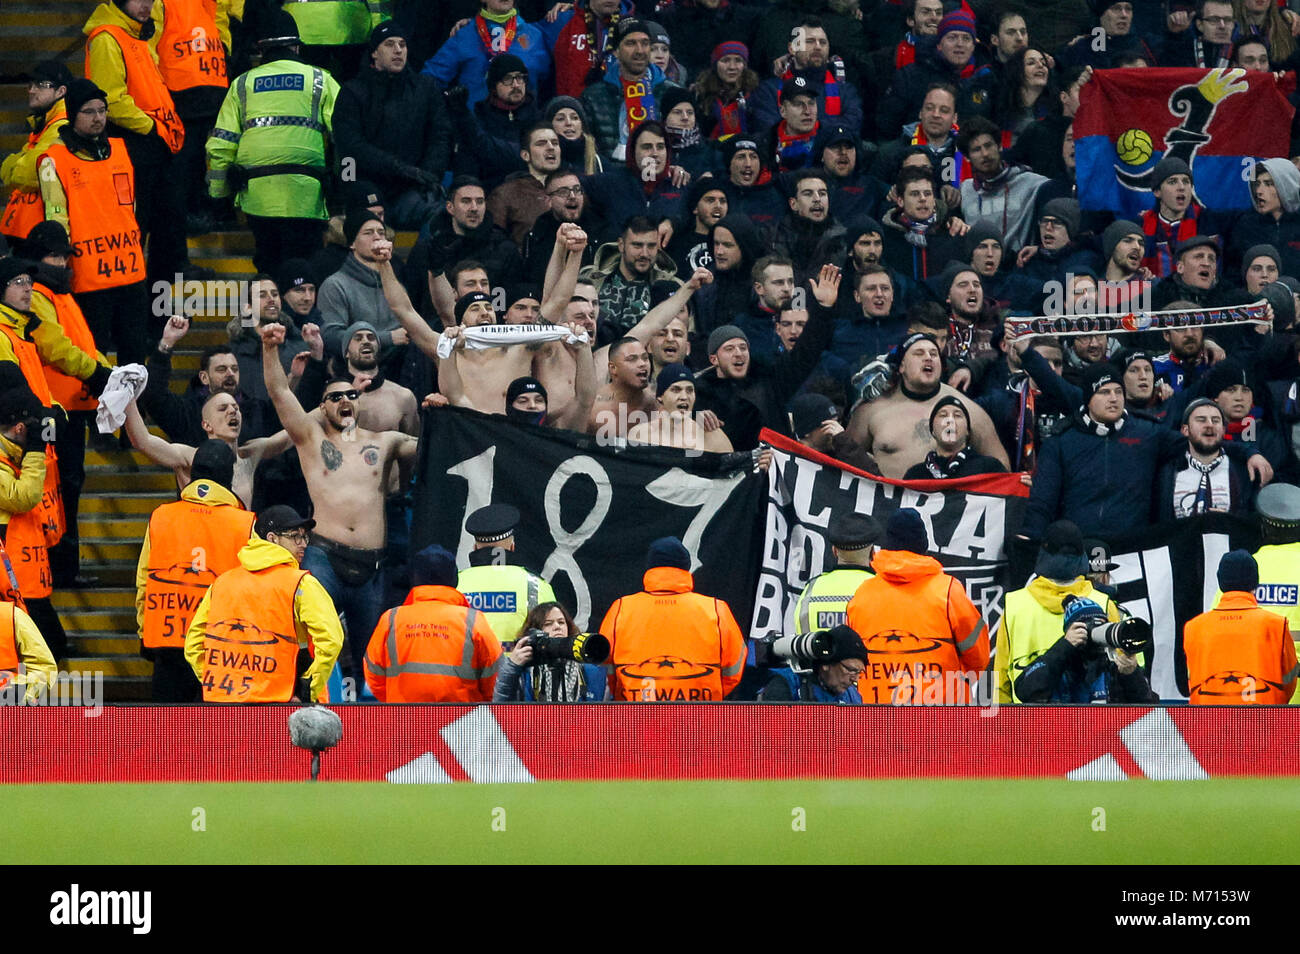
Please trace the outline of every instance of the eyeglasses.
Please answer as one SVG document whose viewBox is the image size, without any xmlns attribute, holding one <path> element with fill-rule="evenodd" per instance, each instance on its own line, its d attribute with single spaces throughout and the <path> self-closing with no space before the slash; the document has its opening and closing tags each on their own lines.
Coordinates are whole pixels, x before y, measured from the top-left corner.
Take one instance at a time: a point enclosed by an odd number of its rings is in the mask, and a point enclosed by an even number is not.
<svg viewBox="0 0 1300 954">
<path fill-rule="evenodd" d="M 8 281 L 6 285 L 16 287 L 33 287 L 33 279 L 27 275 L 21 275 Z"/>
<path fill-rule="evenodd" d="M 528 78 L 527 74 L 520 74 L 516 73 L 507 75 L 497 82 L 512 86 L 518 85 L 526 87 Z"/>
<path fill-rule="evenodd" d="M 1039 219 L 1040 225 L 1045 226 L 1058 227 L 1064 224 L 1060 219 L 1050 216 L 1045 216 Z"/>
<path fill-rule="evenodd" d="M 354 401 L 359 398 L 360 392 L 355 389 L 350 389 L 345 391 L 336 391 L 325 395 L 324 399 L 332 403 L 337 404 L 345 398 Z"/>
<path fill-rule="evenodd" d="M 583 190 L 579 185 L 572 187 L 564 187 L 556 188 L 547 194 L 552 197 L 561 197 L 566 198 L 577 197 L 583 195 Z"/>
<path fill-rule="evenodd" d="M 288 540 L 297 544 L 308 544 L 310 537 L 309 532 L 304 529 L 299 529 L 295 530 L 277 533 L 275 534 L 282 539 Z"/>
<path fill-rule="evenodd" d="M 857 678 L 861 677 L 865 671 L 865 667 L 858 668 L 847 665 L 845 661 L 840 661 L 838 664 L 843 671 L 848 675 Z"/>
<path fill-rule="evenodd" d="M 30 81 L 27 85 L 27 89 L 54 89 L 54 83 L 47 81 Z"/>
</svg>

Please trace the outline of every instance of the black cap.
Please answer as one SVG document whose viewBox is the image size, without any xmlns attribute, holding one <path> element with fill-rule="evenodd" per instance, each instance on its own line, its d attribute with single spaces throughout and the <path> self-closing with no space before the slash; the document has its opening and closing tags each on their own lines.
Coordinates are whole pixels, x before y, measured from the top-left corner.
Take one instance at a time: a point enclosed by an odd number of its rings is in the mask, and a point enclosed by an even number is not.
<svg viewBox="0 0 1300 954">
<path fill-rule="evenodd" d="M 1119 564 L 1113 561 L 1111 548 L 1106 542 L 1097 538 L 1088 538 L 1083 541 L 1084 550 L 1089 560 L 1089 572 L 1094 573 L 1110 572 L 1118 568 Z"/>
<path fill-rule="evenodd" d="M 383 226 L 383 220 L 375 213 L 363 206 L 354 206 L 348 211 L 344 223 L 344 236 L 349 246 L 353 245 L 359 232 L 370 220 L 378 222 Z"/>
<path fill-rule="evenodd" d="M 648 21 L 641 20 L 634 18 L 624 18 L 619 21 L 614 28 L 614 45 L 616 46 L 633 33 L 643 33 L 653 41 L 654 35 L 651 31 L 651 27 Z"/>
<path fill-rule="evenodd" d="M 258 45 L 264 49 L 281 46 L 289 46 L 301 44 L 300 34 L 297 23 L 293 16 L 281 8 L 265 18 L 262 29 L 258 38 Z"/>
<path fill-rule="evenodd" d="M 795 436 L 801 438 L 815 430 L 827 421 L 838 419 L 838 413 L 832 401 L 824 395 L 813 393 L 807 393 L 797 396 L 791 403 L 791 411 Z"/>
<path fill-rule="evenodd" d="M 493 504 L 481 508 L 470 514 L 465 523 L 465 531 L 473 536 L 478 543 L 497 543 L 513 536 L 520 519 L 520 512 L 513 506 L 506 504 Z"/>
<path fill-rule="evenodd" d="M 1103 386 L 1110 383 L 1122 383 L 1121 378 L 1116 369 L 1109 361 L 1100 361 L 1089 365 L 1085 368 L 1081 376 L 1081 381 L 1085 404 Z"/>
<path fill-rule="evenodd" d="M 849 659 L 859 659 L 865 663 L 868 658 L 867 653 L 860 637 L 857 632 L 847 625 L 842 624 L 825 631 L 831 642 L 831 654 L 826 662 L 838 662 Z"/>
<path fill-rule="evenodd" d="M 507 308 L 519 301 L 526 299 L 533 299 L 541 303 L 542 299 L 542 289 L 533 282 L 523 281 L 507 286 L 506 303 Z"/>
<path fill-rule="evenodd" d="M 56 221 L 49 220 L 36 224 L 18 247 L 19 254 L 26 259 L 36 262 L 48 255 L 58 255 L 69 256 L 73 254 L 74 249 L 69 241 L 67 232 L 63 225 Z"/>
<path fill-rule="evenodd" d="M 1175 254 L 1175 259 L 1180 259 L 1183 254 L 1196 248 L 1201 247 L 1208 247 L 1214 250 L 1217 257 L 1219 250 L 1218 244 L 1214 238 L 1208 235 L 1197 235 L 1188 238 L 1177 244 Z"/>
<path fill-rule="evenodd" d="M 946 395 L 936 402 L 929 417 L 929 431 L 933 432 L 935 417 L 942 408 L 950 406 L 958 408 L 965 416 L 969 433 L 971 427 L 970 414 L 964 402 L 959 398 L 954 395 Z"/>
<path fill-rule="evenodd" d="M 510 408 L 517 397 L 527 393 L 536 393 L 541 395 L 544 401 L 548 401 L 548 395 L 547 391 L 540 381 L 530 376 L 524 376 L 513 380 L 508 387 L 506 394 L 506 407 Z"/>
<path fill-rule="evenodd" d="M 901 508 L 890 516 L 887 523 L 883 548 L 887 550 L 909 551 L 922 555 L 927 554 L 928 536 L 922 517 L 915 508 Z"/>
<path fill-rule="evenodd" d="M 230 446 L 221 440 L 209 438 L 198 445 L 193 456 L 191 466 L 191 480 L 210 480 L 228 489 L 232 486 L 236 455 Z"/>
<path fill-rule="evenodd" d="M 782 100 L 792 96 L 809 96 L 817 99 L 820 92 L 820 87 L 802 76 L 796 75 L 784 81 L 780 90 Z"/>
<path fill-rule="evenodd" d="M 92 81 L 84 79 L 75 79 L 68 86 L 64 99 L 68 120 L 71 124 L 83 106 L 88 102 L 96 99 L 101 100 L 107 105 L 108 99 L 107 94 Z"/>
<path fill-rule="evenodd" d="M 879 523 L 869 515 L 853 512 L 834 514 L 830 521 L 827 535 L 830 543 L 837 549 L 846 551 L 859 550 L 874 545 L 882 537 L 882 529 Z"/>
<path fill-rule="evenodd" d="M 661 397 L 668 388 L 679 382 L 685 381 L 694 383 L 694 375 L 686 365 L 679 363 L 672 363 L 664 366 L 656 378 L 656 397 Z"/>
<path fill-rule="evenodd" d="M 494 57 L 490 63 L 486 75 L 486 81 L 489 91 L 506 76 L 512 73 L 522 73 L 529 76 L 527 67 L 522 59 L 512 53 L 503 53 Z"/>
<path fill-rule="evenodd" d="M 32 418 L 42 418 L 47 413 L 45 408 L 28 386 L 14 386 L 0 393 L 0 427 L 9 427 Z"/>
<path fill-rule="evenodd" d="M 10 281 L 22 274 L 33 276 L 37 275 L 37 267 L 27 260 L 11 257 L 0 259 L 0 289 L 4 288 Z"/>
<path fill-rule="evenodd" d="M 316 271 L 307 259 L 299 258 L 285 260 L 281 263 L 277 280 L 277 286 L 282 294 L 290 290 L 309 284 L 315 286 L 319 284 L 316 277 Z"/>
<path fill-rule="evenodd" d="M 350 212 L 361 207 L 368 208 L 376 206 L 385 207 L 386 205 L 383 192 L 377 184 L 368 180 L 357 180 L 347 189 L 347 211 Z"/>
<path fill-rule="evenodd" d="M 455 302 L 454 313 L 457 324 L 463 324 L 465 314 L 469 307 L 475 303 L 482 302 L 492 303 L 491 296 L 483 292 L 468 292 Z"/>
<path fill-rule="evenodd" d="M 1054 555 L 1063 555 L 1080 556 L 1084 555 L 1084 545 L 1081 533 L 1077 525 L 1070 520 L 1059 520 L 1049 525 L 1046 529 L 1040 546 L 1044 552 Z"/>
<path fill-rule="evenodd" d="M 258 514 L 255 524 L 255 531 L 259 537 L 266 538 L 268 534 L 273 533 L 280 534 L 302 528 L 310 530 L 316 525 L 314 519 L 301 517 L 292 506 L 280 504 L 269 507 Z"/>
<path fill-rule="evenodd" d="M 54 88 L 62 86 L 67 87 L 73 82 L 74 77 L 63 62 L 56 60 L 46 60 L 38 63 L 22 77 L 28 82 L 50 82 Z"/>
<path fill-rule="evenodd" d="M 690 567 L 690 559 L 689 552 L 678 538 L 669 536 L 657 539 L 648 547 L 645 569 L 649 570 L 660 567 L 672 567 L 689 571 Z"/>
<path fill-rule="evenodd" d="M 1238 549 L 1229 552 L 1222 557 L 1217 572 L 1217 581 L 1222 592 L 1240 591 L 1254 594 L 1259 584 L 1259 575 L 1257 561 L 1249 552 L 1243 549 Z"/>
<path fill-rule="evenodd" d="M 390 19 L 379 24 L 372 29 L 368 42 L 369 51 L 374 52 L 385 40 L 395 37 L 410 41 L 407 32 L 396 20 Z"/>
<path fill-rule="evenodd" d="M 411 560 L 410 573 L 412 586 L 438 585 L 449 587 L 457 586 L 458 575 L 454 555 L 446 549 L 438 545 L 430 545 L 417 553 Z"/>
</svg>

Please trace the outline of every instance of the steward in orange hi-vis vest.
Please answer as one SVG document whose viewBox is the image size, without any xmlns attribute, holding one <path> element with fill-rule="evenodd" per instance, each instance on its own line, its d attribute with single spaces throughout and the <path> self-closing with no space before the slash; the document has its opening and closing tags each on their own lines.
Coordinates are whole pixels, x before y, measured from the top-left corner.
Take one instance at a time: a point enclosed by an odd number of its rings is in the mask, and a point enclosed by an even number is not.
<svg viewBox="0 0 1300 954">
<path fill-rule="evenodd" d="M 722 701 L 741 680 L 746 654 L 744 637 L 727 602 L 694 592 L 688 552 L 677 538 L 662 538 L 651 545 L 641 592 L 619 598 L 609 608 L 599 631 L 610 640 L 611 690 L 614 701 Z"/>
<path fill-rule="evenodd" d="M 251 541 L 255 518 L 229 489 L 210 479 L 193 480 L 181 492 L 181 500 L 158 507 L 151 515 L 137 566 L 137 618 L 144 647 L 182 649 L 195 611 L 206 590 L 220 575 L 239 566 L 239 551 Z"/>
<path fill-rule="evenodd" d="M 859 686 L 865 704 L 964 704 L 970 701 L 969 690 L 989 663 L 990 653 L 988 627 L 959 581 L 943 572 L 942 564 L 924 552 L 927 542 L 925 528 L 917 511 L 904 508 L 889 518 L 884 547 L 871 562 L 876 576 L 863 582 L 848 605 L 847 623 L 861 638 L 869 658 Z"/>
<path fill-rule="evenodd" d="M 11 560 L 15 578 L 24 601 L 43 599 L 52 593 L 51 578 L 41 512 L 46 463 L 44 436 L 45 425 L 35 423 L 44 412 L 38 399 L 22 386 L 12 386 L 0 391 L 0 525 L 4 526 L 0 532 Z"/>
<path fill-rule="evenodd" d="M 1220 563 L 1218 579 L 1222 594 L 1214 608 L 1185 623 L 1183 645 L 1186 658 L 1191 705 L 1285 705 L 1293 697 L 1300 668 L 1287 618 L 1259 607 L 1254 593 L 1260 582 L 1256 560 L 1244 549 L 1225 554 Z"/>
<path fill-rule="evenodd" d="M 202 86 L 227 88 L 229 84 L 225 51 L 218 23 L 218 0 L 162 0 L 154 5 L 154 22 L 158 21 L 160 14 L 162 23 L 157 44 L 158 68 L 166 87 L 173 93 Z"/>
<path fill-rule="evenodd" d="M 283 546 L 255 536 L 239 553 L 240 566 L 219 576 L 199 603 L 186 638 L 185 656 L 201 682 L 205 702 L 290 702 L 296 695 L 301 646 L 312 657 L 301 676 L 309 682 L 311 701 L 327 701 L 326 684 L 342 646 L 343 635 L 338 613 L 323 586 L 308 572 L 300 569 L 294 555 Z"/>
<path fill-rule="evenodd" d="M 127 15 L 115 3 L 102 3 L 91 15 L 83 29 L 87 37 L 85 51 L 84 76 L 108 93 L 108 120 L 124 129 L 143 134 L 156 132 L 174 155 L 184 144 L 184 126 L 176 112 L 173 100 L 160 72 L 157 58 L 148 41 L 155 29 L 152 21 L 142 25 Z"/>
</svg>

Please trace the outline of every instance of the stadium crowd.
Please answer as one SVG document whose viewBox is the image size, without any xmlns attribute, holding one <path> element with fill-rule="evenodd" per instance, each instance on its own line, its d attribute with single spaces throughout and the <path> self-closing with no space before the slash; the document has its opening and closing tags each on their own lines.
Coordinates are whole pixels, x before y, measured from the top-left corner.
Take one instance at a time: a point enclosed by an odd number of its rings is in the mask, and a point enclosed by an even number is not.
<svg viewBox="0 0 1300 954">
<path fill-rule="evenodd" d="M 1151 169 L 1148 208 L 1132 220 L 1079 194 L 1073 127 L 1082 92 L 1103 70 L 1170 67 L 1270 72 L 1295 105 L 1300 12 L 1274 0 L 1018 0 L 537 0 L 391 4 L 377 0 L 102 0 L 87 17 L 83 79 L 56 60 L 30 64 L 29 141 L 0 168 L 9 197 L 0 226 L 0 518 L 11 567 L 0 620 L 0 669 L 36 688 L 67 650 L 53 590 L 96 585 L 78 565 L 78 508 L 89 429 L 106 413 L 122 435 L 89 440 L 134 449 L 176 474 L 178 498 L 153 512 L 139 561 L 137 610 L 156 701 L 438 701 L 755 698 L 844 702 L 964 702 L 978 695 L 961 679 L 989 672 L 1001 701 L 1154 701 L 1138 651 L 1094 649 L 1090 630 L 1122 621 L 1101 539 L 1208 512 L 1262 514 L 1268 547 L 1224 558 L 1218 606 L 1187 626 L 1192 702 L 1287 702 L 1294 692 L 1300 611 L 1300 363 L 1300 126 L 1286 156 L 1249 163 L 1250 209 L 1205 208 L 1190 162 L 1168 154 Z M 1019 541 L 1033 557 L 1034 578 L 1009 596 L 995 633 L 932 554 L 916 511 L 833 523 L 836 568 L 808 584 L 795 630 L 825 635 L 803 671 L 761 670 L 727 603 L 697 592 L 681 540 L 659 539 L 645 557 L 644 591 L 617 600 L 601 621 L 609 669 L 556 644 L 591 644 L 539 575 L 512 562 L 518 512 L 502 501 L 468 516 L 476 546 L 466 567 L 439 546 L 409 556 L 411 483 L 422 417 L 451 406 L 636 444 L 772 459 L 759 442 L 764 427 L 857 469 L 891 479 L 945 480 L 1012 471 L 1030 488 Z M 173 354 L 192 324 L 155 286 L 213 276 L 188 260 L 185 237 L 247 226 L 256 243 L 246 301 L 182 392 L 171 390 Z M 1160 310 L 1196 313 L 1257 304 L 1248 323 L 1197 322 L 1147 332 L 1023 335 L 1016 317 Z M 898 631 L 927 639 L 914 670 L 882 668 L 877 640 Z M 694 672 L 664 676 L 648 664 L 671 657 Z M 1241 671 L 1252 687 L 1224 691 L 1222 673 Z M 394 230 L 418 233 L 403 261 Z"/>
</svg>

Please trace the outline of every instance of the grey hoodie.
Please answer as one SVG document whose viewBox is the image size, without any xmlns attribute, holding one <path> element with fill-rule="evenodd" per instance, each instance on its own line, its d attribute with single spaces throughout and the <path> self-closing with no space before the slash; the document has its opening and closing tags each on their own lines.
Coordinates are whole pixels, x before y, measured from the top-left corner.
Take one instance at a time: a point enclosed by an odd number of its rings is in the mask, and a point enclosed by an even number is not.
<svg viewBox="0 0 1300 954">
<path fill-rule="evenodd" d="M 1290 213 L 1300 209 L 1300 171 L 1289 159 L 1281 158 L 1264 159 L 1260 163 L 1272 176 L 1284 211 Z"/>
<path fill-rule="evenodd" d="M 324 280 L 319 289 L 317 302 L 322 318 L 321 328 L 326 354 L 339 354 L 347 327 L 358 321 L 368 322 L 375 327 L 382 346 L 386 348 L 392 347 L 392 331 L 400 327 L 400 323 L 385 301 L 379 274 L 363 265 L 353 254 L 349 254 L 339 270 Z"/>
</svg>

